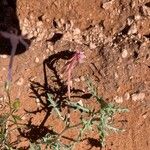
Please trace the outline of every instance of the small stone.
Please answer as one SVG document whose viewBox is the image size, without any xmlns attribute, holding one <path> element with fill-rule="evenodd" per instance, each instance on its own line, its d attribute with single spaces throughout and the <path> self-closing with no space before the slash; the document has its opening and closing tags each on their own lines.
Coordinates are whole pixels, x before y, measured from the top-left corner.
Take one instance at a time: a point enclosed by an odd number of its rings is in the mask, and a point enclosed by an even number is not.
<svg viewBox="0 0 150 150">
<path fill-rule="evenodd" d="M 66 32 L 63 36 L 63 40 L 66 41 L 72 41 L 73 38 L 71 33 L 70 32 Z"/>
<path fill-rule="evenodd" d="M 122 103 L 123 102 L 123 98 L 118 96 L 117 95 L 114 99 L 115 102 L 118 103 Z"/>
<path fill-rule="evenodd" d="M 143 118 L 146 119 L 147 118 L 147 114 L 142 115 Z"/>
<path fill-rule="evenodd" d="M 62 18 L 61 17 L 60 21 L 63 26 L 65 24 L 65 20 Z"/>
<path fill-rule="evenodd" d="M 36 64 L 37 63 L 39 63 L 39 58 L 37 56 L 35 59 Z"/>
<path fill-rule="evenodd" d="M 54 49 L 53 45 L 52 44 L 48 44 L 48 46 L 47 46 L 50 51 L 53 51 Z"/>
<path fill-rule="evenodd" d="M 35 37 L 34 36 L 32 31 L 31 33 L 27 35 L 27 38 L 31 39 L 31 38 Z"/>
<path fill-rule="evenodd" d="M 46 52 L 47 53 L 51 52 L 50 51 L 47 47 Z"/>
<path fill-rule="evenodd" d="M 19 86 L 23 85 L 24 81 L 24 79 L 22 78 L 20 78 L 18 79 L 16 84 Z"/>
<path fill-rule="evenodd" d="M 82 100 L 80 100 L 76 103 L 83 107 L 83 103 Z"/>
<path fill-rule="evenodd" d="M 77 35 L 81 33 L 80 29 L 79 28 L 75 28 L 73 32 L 74 35 Z"/>
<path fill-rule="evenodd" d="M 43 22 L 42 21 L 38 21 L 36 25 L 38 26 L 38 27 L 43 25 Z"/>
<path fill-rule="evenodd" d="M 36 31 L 33 32 L 34 37 L 36 37 L 38 34 L 38 32 Z"/>
<path fill-rule="evenodd" d="M 145 93 L 137 93 L 132 95 L 132 100 L 134 101 L 138 101 L 139 100 L 143 101 L 143 100 L 145 97 Z"/>
<path fill-rule="evenodd" d="M 94 43 L 90 42 L 90 49 L 95 49 L 96 47 L 96 45 Z"/>
<path fill-rule="evenodd" d="M 138 32 L 137 27 L 137 25 L 135 24 L 133 24 L 128 32 L 128 35 L 135 34 Z"/>
<path fill-rule="evenodd" d="M 40 107 L 40 100 L 41 99 L 37 98 L 35 100 L 37 104 L 38 107 Z"/>
<path fill-rule="evenodd" d="M 83 76 L 81 76 L 80 79 L 81 81 L 85 81 L 85 77 Z"/>
<path fill-rule="evenodd" d="M 117 79 L 119 77 L 117 72 L 115 72 L 115 78 Z"/>
<path fill-rule="evenodd" d="M 26 117 L 24 116 L 20 118 L 23 120 L 26 120 Z"/>
<path fill-rule="evenodd" d="M 76 82 L 80 82 L 80 79 L 79 78 L 75 78 L 74 81 Z"/>
<path fill-rule="evenodd" d="M 135 17 L 134 17 L 136 21 L 137 21 L 141 19 L 141 15 L 137 14 L 139 15 L 135 15 Z"/>
<path fill-rule="evenodd" d="M 130 17 L 127 19 L 127 23 L 130 27 L 134 21 L 134 19 Z"/>
<path fill-rule="evenodd" d="M 128 52 L 125 48 L 122 53 L 122 58 L 126 58 L 128 54 Z"/>
<path fill-rule="evenodd" d="M 124 99 L 127 100 L 131 99 L 130 98 L 130 95 L 127 91 L 124 95 Z"/>
<path fill-rule="evenodd" d="M 102 7 L 107 10 L 108 9 L 112 6 L 113 0 L 110 0 L 110 1 L 103 3 Z"/>
<path fill-rule="evenodd" d="M 1 58 L 5 59 L 9 57 L 6 55 L 0 55 L 0 59 Z"/>
<path fill-rule="evenodd" d="M 150 8 L 146 6 L 143 6 L 142 9 L 145 16 L 150 16 Z"/>
<path fill-rule="evenodd" d="M 4 67 L 1 69 L 4 71 L 6 71 L 6 68 Z"/>
</svg>

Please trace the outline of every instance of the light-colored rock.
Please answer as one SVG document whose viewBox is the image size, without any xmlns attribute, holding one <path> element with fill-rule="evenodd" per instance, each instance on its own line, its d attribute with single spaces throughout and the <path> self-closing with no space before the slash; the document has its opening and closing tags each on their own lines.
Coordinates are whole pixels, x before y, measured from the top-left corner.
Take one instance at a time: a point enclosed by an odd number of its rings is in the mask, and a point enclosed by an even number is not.
<svg viewBox="0 0 150 150">
<path fill-rule="evenodd" d="M 19 86 L 22 86 L 24 82 L 24 79 L 22 77 L 18 79 L 16 84 Z"/>
<path fill-rule="evenodd" d="M 5 59 L 9 57 L 6 55 L 0 55 L 0 59 L 1 58 Z"/>
<path fill-rule="evenodd" d="M 131 96 L 133 101 L 138 101 L 139 100 L 143 101 L 145 97 L 145 93 L 134 93 L 136 94 L 132 94 L 132 96 Z"/>
<path fill-rule="evenodd" d="M 76 28 L 73 30 L 73 34 L 76 35 L 80 34 L 81 32 L 79 28 Z"/>
<path fill-rule="evenodd" d="M 128 52 L 125 48 L 122 52 L 122 58 L 126 58 L 128 56 Z"/>
<path fill-rule="evenodd" d="M 124 99 L 127 100 L 131 99 L 130 98 L 130 95 L 127 91 L 124 95 Z"/>
<path fill-rule="evenodd" d="M 39 58 L 37 56 L 35 59 L 36 64 L 37 63 L 39 63 Z"/>
<path fill-rule="evenodd" d="M 81 76 L 80 79 L 81 81 L 85 81 L 85 77 L 83 76 Z"/>
<path fill-rule="evenodd" d="M 142 9 L 145 16 L 150 16 L 150 8 L 146 6 L 142 6 Z"/>
<path fill-rule="evenodd" d="M 107 2 L 104 2 L 102 5 L 103 8 L 107 10 L 108 9 L 110 9 L 112 5 L 114 0 L 111 0 Z"/>
<path fill-rule="evenodd" d="M 96 47 L 97 46 L 93 43 L 91 41 L 89 47 L 90 45 L 90 49 L 95 49 Z"/>
<path fill-rule="evenodd" d="M 75 78 L 74 81 L 76 82 L 80 82 L 80 79 L 79 78 Z"/>
<path fill-rule="evenodd" d="M 118 103 L 122 103 L 123 102 L 123 98 L 118 96 L 117 95 L 114 99 L 115 102 Z"/>
<path fill-rule="evenodd" d="M 135 24 L 133 24 L 128 32 L 128 35 L 135 34 L 138 32 L 137 27 L 137 25 Z"/>
<path fill-rule="evenodd" d="M 54 46 L 52 44 L 48 44 L 48 46 L 47 46 L 50 51 L 53 51 L 54 50 Z"/>
<path fill-rule="evenodd" d="M 39 21 L 35 24 L 39 27 L 43 25 L 43 22 L 41 21 Z"/>
</svg>

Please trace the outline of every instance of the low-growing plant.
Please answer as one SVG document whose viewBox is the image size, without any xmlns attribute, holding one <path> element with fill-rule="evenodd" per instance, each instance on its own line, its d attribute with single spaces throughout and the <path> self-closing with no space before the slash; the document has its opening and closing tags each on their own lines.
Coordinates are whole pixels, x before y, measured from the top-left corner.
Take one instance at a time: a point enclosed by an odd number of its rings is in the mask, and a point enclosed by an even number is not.
<svg viewBox="0 0 150 150">
<path fill-rule="evenodd" d="M 80 121 L 76 124 L 72 124 L 72 122 L 71 122 L 68 114 L 63 114 L 60 110 L 61 106 L 57 104 L 57 102 L 53 100 L 53 96 L 50 94 L 48 94 L 48 100 L 50 104 L 49 106 L 53 108 L 54 112 L 57 114 L 59 120 L 60 118 L 63 122 L 65 126 L 63 130 L 59 133 L 58 134 L 55 130 L 53 135 L 49 133 L 44 137 L 35 143 L 32 143 L 32 149 L 29 150 L 34 150 L 38 149 L 40 150 L 40 145 L 43 144 L 45 145 L 46 149 L 59 150 L 71 150 L 75 149 L 77 143 L 84 140 L 84 135 L 86 131 L 94 130 L 96 129 L 99 135 L 99 144 L 104 147 L 107 134 L 108 136 L 109 130 L 111 130 L 116 132 L 120 131 L 124 131 L 121 129 L 119 129 L 112 126 L 114 122 L 113 121 L 113 116 L 118 112 L 124 112 L 128 111 L 128 109 L 124 109 L 119 107 L 112 103 L 107 103 L 103 98 L 99 96 L 96 90 L 91 81 L 87 81 L 87 86 L 88 84 L 89 91 L 93 98 L 95 98 L 97 102 L 99 105 L 99 109 L 97 110 L 94 108 L 92 109 L 80 104 L 81 103 L 72 102 L 68 100 L 65 100 L 63 105 L 66 105 L 70 110 L 70 112 L 72 108 L 77 111 L 81 111 Z M 79 131 L 74 140 L 68 144 L 64 144 L 62 139 L 65 132 L 72 129 L 75 128 Z"/>
<path fill-rule="evenodd" d="M 6 83 L 5 89 L 7 97 L 7 99 L 6 106 L 8 110 L 4 113 L 1 115 L 0 116 L 0 144 L 1 150 L 13 150 L 13 145 L 11 144 L 10 133 L 14 130 L 18 129 L 19 128 L 18 124 L 19 123 L 17 122 L 21 120 L 21 116 L 19 115 L 17 115 L 18 110 L 20 106 L 20 100 L 18 98 L 16 99 L 12 102 L 11 99 L 9 89 L 10 86 Z"/>
</svg>

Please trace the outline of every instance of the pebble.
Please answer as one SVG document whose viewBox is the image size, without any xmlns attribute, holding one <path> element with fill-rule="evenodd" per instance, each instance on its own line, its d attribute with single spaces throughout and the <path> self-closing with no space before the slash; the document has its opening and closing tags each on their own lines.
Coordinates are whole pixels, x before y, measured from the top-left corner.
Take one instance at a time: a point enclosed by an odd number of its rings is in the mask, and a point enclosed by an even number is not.
<svg viewBox="0 0 150 150">
<path fill-rule="evenodd" d="M 81 76 L 80 79 L 81 81 L 85 81 L 85 77 L 83 76 Z"/>
<path fill-rule="evenodd" d="M 112 6 L 113 0 L 103 3 L 102 7 L 107 10 L 108 9 Z"/>
<path fill-rule="evenodd" d="M 80 29 L 79 28 L 75 28 L 73 32 L 74 35 L 77 35 L 81 33 Z"/>
<path fill-rule="evenodd" d="M 51 51 L 47 48 L 46 51 L 47 54 Z"/>
<path fill-rule="evenodd" d="M 76 103 L 83 107 L 83 103 L 82 100 L 80 100 Z"/>
<path fill-rule="evenodd" d="M 150 8 L 146 6 L 144 6 L 142 7 L 144 15 L 146 16 L 150 16 Z"/>
<path fill-rule="evenodd" d="M 123 102 L 123 98 L 118 96 L 117 95 L 114 99 L 115 102 L 118 103 L 122 103 Z"/>
<path fill-rule="evenodd" d="M 39 58 L 37 56 L 35 59 L 36 64 L 37 63 L 39 63 Z"/>
<path fill-rule="evenodd" d="M 145 93 L 135 93 L 137 94 L 132 94 L 132 96 L 131 96 L 133 101 L 138 101 L 139 100 L 143 101 L 145 97 Z"/>
<path fill-rule="evenodd" d="M 139 15 L 135 15 L 135 20 L 137 21 L 141 19 L 141 15 L 137 14 Z"/>
<path fill-rule="evenodd" d="M 5 59 L 9 57 L 6 55 L 0 55 L 0 59 L 1 58 Z"/>
<path fill-rule="evenodd" d="M 115 74 L 114 73 L 116 80 L 119 76 L 117 72 L 116 71 Z"/>
<path fill-rule="evenodd" d="M 47 46 L 50 51 L 53 51 L 54 49 L 53 45 L 52 44 L 48 44 Z"/>
<path fill-rule="evenodd" d="M 35 100 L 37 104 L 38 107 L 40 107 L 40 100 L 41 99 L 37 98 Z"/>
<path fill-rule="evenodd" d="M 90 49 L 95 49 L 96 47 L 97 46 L 93 43 L 91 41 L 89 47 L 90 45 Z"/>
<path fill-rule="evenodd" d="M 124 95 L 124 99 L 127 100 L 131 99 L 130 98 L 130 95 L 127 91 Z"/>
<path fill-rule="evenodd" d="M 24 81 L 24 79 L 22 78 L 20 78 L 18 79 L 16 84 L 19 86 L 23 85 Z"/>
<path fill-rule="evenodd" d="M 126 58 L 128 54 L 128 52 L 125 48 L 122 53 L 122 58 Z"/>
<path fill-rule="evenodd" d="M 36 24 L 38 27 L 43 25 L 43 22 L 42 21 L 38 21 Z"/>
<path fill-rule="evenodd" d="M 74 81 L 76 82 L 80 82 L 80 78 L 75 78 Z"/>
<path fill-rule="evenodd" d="M 133 24 L 128 32 L 128 35 L 135 34 L 138 32 L 137 27 L 137 25 L 135 24 Z"/>
</svg>

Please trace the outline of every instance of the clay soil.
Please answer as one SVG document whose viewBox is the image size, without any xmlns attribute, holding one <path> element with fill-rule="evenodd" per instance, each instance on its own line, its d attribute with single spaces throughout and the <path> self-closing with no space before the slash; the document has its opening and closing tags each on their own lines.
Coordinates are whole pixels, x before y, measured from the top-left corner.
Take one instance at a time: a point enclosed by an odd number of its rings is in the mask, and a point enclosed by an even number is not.
<svg viewBox="0 0 150 150">
<path fill-rule="evenodd" d="M 35 141 L 43 137 L 50 132 L 51 125 L 59 133 L 63 129 L 63 125 L 45 103 L 47 92 L 52 94 L 59 99 L 63 99 L 67 96 L 65 76 L 62 77 L 62 69 L 65 63 L 69 58 L 70 51 L 83 51 L 86 57 L 83 63 L 76 67 L 72 76 L 72 82 L 71 101 L 82 101 L 83 104 L 92 107 L 96 107 L 96 103 L 90 96 L 88 99 L 84 96 L 88 90 L 87 85 L 85 81 L 87 76 L 91 79 L 98 91 L 99 95 L 103 97 L 108 102 L 118 103 L 120 107 L 128 108 L 129 112 L 118 114 L 115 118 L 115 125 L 124 129 L 124 132 L 116 133 L 110 133 L 106 139 L 106 146 L 102 148 L 98 141 L 98 134 L 96 131 L 85 135 L 86 139 L 81 142 L 76 146 L 75 150 L 131 150 L 150 150 L 150 4 L 149 0 L 29 0 L 17 0 L 15 6 L 10 5 L 15 13 L 19 23 L 19 30 L 21 30 L 21 35 L 25 36 L 30 41 L 30 45 L 28 50 L 20 52 L 16 52 L 13 65 L 13 78 L 11 86 L 11 99 L 20 98 L 21 106 L 18 113 L 25 114 L 23 122 L 26 124 L 24 129 L 20 133 L 14 130 L 11 137 L 15 149 L 28 149 L 29 142 Z M 9 53 L 0 52 L 0 87 L 1 107 L 0 114 L 5 113 L 7 109 L 4 102 L 8 100 L 4 91 L 4 84 L 7 79 L 7 72 L 9 61 Z M 68 138 L 63 140 L 69 143 L 69 140 L 75 137 L 77 130 L 69 131 L 65 136 Z M 79 118 L 78 112 L 73 112 L 71 118 L 73 123 L 78 122 Z M 5 49 L 7 52 L 7 45 Z"/>
</svg>

